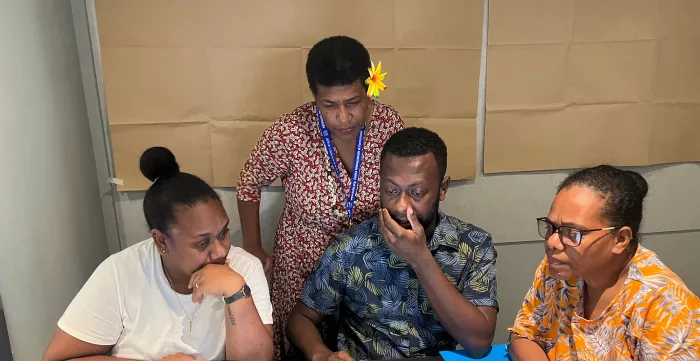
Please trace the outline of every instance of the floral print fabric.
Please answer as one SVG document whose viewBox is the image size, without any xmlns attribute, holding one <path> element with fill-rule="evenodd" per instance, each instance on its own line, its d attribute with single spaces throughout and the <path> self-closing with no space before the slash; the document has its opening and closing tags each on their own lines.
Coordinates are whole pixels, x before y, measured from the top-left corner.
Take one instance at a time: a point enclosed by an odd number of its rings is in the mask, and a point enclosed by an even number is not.
<svg viewBox="0 0 700 361">
<path fill-rule="evenodd" d="M 700 301 L 685 285 L 680 278 L 662 263 L 652 251 L 638 246 L 623 287 L 603 313 L 595 320 L 583 319 L 583 279 L 559 281 L 550 276 L 546 258 L 540 264 L 533 284 L 516 319 L 514 326 L 510 330 L 512 339 L 524 337 L 537 343 L 552 361 L 601 361 L 605 360 L 626 361 L 663 361 L 700 360 Z"/>
</svg>

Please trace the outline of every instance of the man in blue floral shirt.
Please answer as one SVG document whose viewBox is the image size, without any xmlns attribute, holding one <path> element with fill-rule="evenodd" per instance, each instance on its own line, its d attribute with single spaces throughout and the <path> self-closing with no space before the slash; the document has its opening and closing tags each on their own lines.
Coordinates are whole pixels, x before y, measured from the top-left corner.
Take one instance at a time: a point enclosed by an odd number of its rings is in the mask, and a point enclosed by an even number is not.
<svg viewBox="0 0 700 361">
<path fill-rule="evenodd" d="M 291 342 L 312 361 L 342 360 L 392 359 L 438 355 L 439 350 L 454 349 L 458 342 L 475 358 L 483 355 L 492 343 L 497 317 L 496 253 L 490 234 L 479 228 L 444 214 L 439 209 L 439 202 L 445 199 L 450 179 L 445 176 L 447 165 L 447 148 L 438 135 L 424 128 L 408 128 L 393 135 L 382 150 L 380 173 L 382 209 L 378 217 L 367 221 L 338 236 L 331 244 L 308 279 L 302 297 L 289 318 L 287 334 Z M 324 318 L 339 315 L 340 328 L 335 352 L 325 346 L 316 327 Z"/>
</svg>

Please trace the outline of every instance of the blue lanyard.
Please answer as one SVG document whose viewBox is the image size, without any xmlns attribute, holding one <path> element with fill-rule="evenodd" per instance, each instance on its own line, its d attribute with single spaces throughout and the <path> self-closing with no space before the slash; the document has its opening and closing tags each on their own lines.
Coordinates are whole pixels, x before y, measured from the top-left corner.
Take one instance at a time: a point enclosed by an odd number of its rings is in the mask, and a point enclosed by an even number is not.
<svg viewBox="0 0 700 361">
<path fill-rule="evenodd" d="M 345 205 L 348 215 L 349 222 L 350 220 L 351 222 L 358 185 L 360 171 L 360 167 L 364 144 L 365 125 L 363 125 L 358 135 L 356 142 L 356 146 L 353 169 L 351 179 L 350 195 L 346 199 Z M 342 193 L 343 189 L 339 168 L 337 162 L 331 137 L 327 127 L 320 112 L 317 107 L 317 116 L 324 144 L 337 178 Z"/>
</svg>

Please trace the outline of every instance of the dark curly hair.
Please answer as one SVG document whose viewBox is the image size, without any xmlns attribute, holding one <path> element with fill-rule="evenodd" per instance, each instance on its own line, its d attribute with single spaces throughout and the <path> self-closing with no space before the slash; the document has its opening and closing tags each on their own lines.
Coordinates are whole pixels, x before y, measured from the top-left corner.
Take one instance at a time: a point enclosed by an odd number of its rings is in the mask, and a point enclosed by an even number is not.
<svg viewBox="0 0 700 361">
<path fill-rule="evenodd" d="M 153 147 L 146 150 L 140 158 L 140 169 L 143 175 L 153 183 L 146 192 L 143 203 L 143 211 L 150 231 L 156 229 L 167 234 L 175 219 L 175 208 L 179 206 L 192 207 L 198 203 L 211 200 L 220 201 L 218 194 L 204 181 L 198 177 L 181 171 L 173 153 L 169 149 L 162 147 Z"/>
<path fill-rule="evenodd" d="M 367 86 L 364 82 L 368 75 L 368 70 L 371 66 L 370 56 L 368 51 L 359 41 L 347 36 L 334 36 L 323 39 L 313 46 L 309 52 L 306 64 L 306 71 L 309 87 L 313 94 L 317 95 L 318 85 L 327 86 L 349 85 L 359 80 L 367 90 Z"/>
<path fill-rule="evenodd" d="M 613 226 L 629 226 L 632 231 L 632 246 L 636 247 L 639 242 L 638 234 L 643 216 L 643 203 L 648 191 L 647 181 L 637 172 L 624 170 L 608 165 L 600 165 L 595 167 L 580 170 L 568 176 L 559 186 L 557 192 L 575 186 L 579 186 L 591 189 L 600 194 L 606 200 L 601 210 L 601 216 Z"/>
<path fill-rule="evenodd" d="M 414 127 L 409 127 L 394 134 L 388 139 L 383 148 L 381 154 L 382 162 L 387 154 L 392 154 L 401 157 L 411 157 L 420 156 L 431 153 L 433 154 L 437 162 L 439 179 L 441 182 L 444 177 L 447 167 L 447 148 L 443 140 L 434 132 L 424 128 Z"/>
</svg>

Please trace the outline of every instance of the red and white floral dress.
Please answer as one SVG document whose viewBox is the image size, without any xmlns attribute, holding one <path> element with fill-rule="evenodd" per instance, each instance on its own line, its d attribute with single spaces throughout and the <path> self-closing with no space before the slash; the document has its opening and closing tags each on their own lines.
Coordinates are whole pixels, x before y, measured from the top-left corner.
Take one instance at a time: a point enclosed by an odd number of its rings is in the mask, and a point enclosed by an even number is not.
<svg viewBox="0 0 700 361">
<path fill-rule="evenodd" d="M 281 178 L 285 193 L 285 206 L 276 231 L 273 255 L 274 259 L 271 287 L 275 336 L 275 359 L 280 360 L 280 346 L 288 344 L 284 332 L 289 314 L 301 295 L 305 281 L 332 239 L 334 235 L 375 216 L 380 209 L 379 174 L 381 148 L 390 136 L 405 127 L 396 109 L 375 101 L 372 117 L 366 129 L 357 193 L 352 220 L 348 219 L 345 203 L 351 184 L 350 176 L 343 166 L 336 148 L 335 153 L 340 172 L 343 189 L 341 189 L 323 142 L 318 123 L 315 101 L 308 103 L 281 117 L 265 131 L 253 150 L 240 175 L 237 192 L 238 200 L 260 202 L 261 187 L 269 185 L 277 178 Z"/>
</svg>

